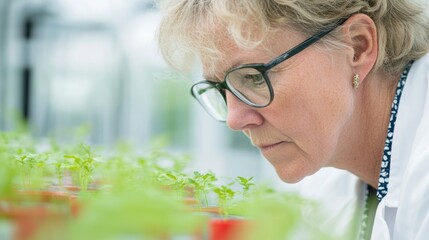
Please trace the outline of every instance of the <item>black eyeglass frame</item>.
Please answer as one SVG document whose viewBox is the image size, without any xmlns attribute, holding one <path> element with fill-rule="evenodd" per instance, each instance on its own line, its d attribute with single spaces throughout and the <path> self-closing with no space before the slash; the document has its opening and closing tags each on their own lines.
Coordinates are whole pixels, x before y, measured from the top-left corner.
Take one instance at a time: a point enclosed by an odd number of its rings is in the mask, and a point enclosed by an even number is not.
<svg viewBox="0 0 429 240">
<path fill-rule="evenodd" d="M 208 80 L 204 80 L 196 83 L 191 86 L 191 93 L 194 98 L 205 108 L 204 104 L 199 101 L 197 95 L 196 97 L 193 91 L 194 87 L 200 84 L 206 84 L 211 86 L 217 89 L 222 95 L 226 104 L 227 104 L 226 98 L 226 94 L 224 90 L 228 90 L 236 97 L 241 101 L 250 106 L 257 108 L 262 108 L 270 105 L 274 98 L 274 93 L 273 88 L 268 76 L 268 71 L 283 62 L 290 58 L 299 53 L 319 40 L 344 23 L 348 18 L 343 18 L 341 19 L 325 29 L 308 38 L 294 47 L 283 53 L 277 57 L 267 63 L 253 63 L 241 65 L 233 68 L 227 71 L 224 78 L 224 81 L 218 82 Z M 234 91 L 234 89 L 229 87 L 227 79 L 229 74 L 234 71 L 238 70 L 243 68 L 251 68 L 255 69 L 263 75 L 265 83 L 267 84 L 270 94 L 269 100 L 267 104 L 256 104 L 247 99 L 243 96 L 238 91 Z"/>
</svg>

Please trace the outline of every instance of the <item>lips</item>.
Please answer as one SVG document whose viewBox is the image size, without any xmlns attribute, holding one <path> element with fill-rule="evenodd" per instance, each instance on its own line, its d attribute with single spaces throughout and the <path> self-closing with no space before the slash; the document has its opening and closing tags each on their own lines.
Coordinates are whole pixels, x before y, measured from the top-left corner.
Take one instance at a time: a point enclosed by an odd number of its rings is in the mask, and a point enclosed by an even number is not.
<svg viewBox="0 0 429 240">
<path fill-rule="evenodd" d="M 257 145 L 257 146 L 260 150 L 264 152 L 267 151 L 271 150 L 277 147 L 283 143 L 285 142 L 278 142 L 276 143 L 265 144 Z"/>
</svg>

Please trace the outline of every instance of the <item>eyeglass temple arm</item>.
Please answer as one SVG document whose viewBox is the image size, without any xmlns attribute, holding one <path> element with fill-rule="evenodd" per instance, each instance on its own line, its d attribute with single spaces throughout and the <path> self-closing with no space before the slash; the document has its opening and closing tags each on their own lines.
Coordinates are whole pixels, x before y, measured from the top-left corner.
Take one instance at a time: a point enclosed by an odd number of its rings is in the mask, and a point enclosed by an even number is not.
<svg viewBox="0 0 429 240">
<path fill-rule="evenodd" d="M 304 41 L 293 48 L 284 53 L 267 64 L 267 68 L 271 68 L 278 64 L 295 55 L 303 50 L 323 37 L 332 31 L 337 27 L 343 24 L 348 18 L 343 18 L 338 21 L 331 26 L 324 30 L 310 37 Z"/>
</svg>

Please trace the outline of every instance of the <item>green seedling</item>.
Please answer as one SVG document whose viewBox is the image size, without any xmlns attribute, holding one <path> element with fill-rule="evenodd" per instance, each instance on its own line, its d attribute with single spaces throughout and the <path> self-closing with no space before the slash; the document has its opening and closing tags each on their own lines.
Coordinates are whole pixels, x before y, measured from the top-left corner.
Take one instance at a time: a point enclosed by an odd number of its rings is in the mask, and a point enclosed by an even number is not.
<svg viewBox="0 0 429 240">
<path fill-rule="evenodd" d="M 239 176 L 234 180 L 242 187 L 242 194 L 243 198 L 247 197 L 248 194 L 251 187 L 255 185 L 253 182 L 253 179 L 254 177 L 247 178 Z"/>
<path fill-rule="evenodd" d="M 71 165 L 69 167 L 70 170 L 73 170 L 78 172 L 78 176 L 81 189 L 81 190 L 86 191 L 92 179 L 92 175 L 94 171 L 95 163 L 95 157 L 91 150 L 90 146 L 84 144 L 80 144 L 79 147 L 81 151 L 81 154 L 77 155 L 65 155 L 63 156 L 67 159 L 71 159 L 72 161 Z"/>
<path fill-rule="evenodd" d="M 234 183 L 229 183 L 231 184 L 224 185 L 214 188 L 214 192 L 215 192 L 218 198 L 219 207 L 220 207 L 222 211 L 221 210 L 222 215 L 226 218 L 229 216 L 229 212 L 230 204 L 236 194 L 236 192 L 235 191 L 231 189 L 231 187 L 233 184 Z"/>
<path fill-rule="evenodd" d="M 188 185 L 189 181 L 189 177 L 186 175 L 182 173 L 166 172 L 168 173 L 162 173 L 158 176 L 158 180 L 162 183 L 161 184 L 173 187 L 176 193 L 176 195 L 179 200 L 184 198 L 185 192 L 185 190 Z"/>
<path fill-rule="evenodd" d="M 58 184 L 59 187 L 63 187 L 63 178 L 65 169 L 69 168 L 68 167 L 67 164 L 63 161 L 61 160 L 59 160 L 53 163 L 55 172 L 57 178 Z"/>
<path fill-rule="evenodd" d="M 47 154 L 40 154 L 28 152 L 24 152 L 24 149 L 19 149 L 15 158 L 17 164 L 20 171 L 22 188 L 27 189 L 39 187 L 42 185 L 43 173 L 46 165 L 45 163 L 47 159 Z"/>
<path fill-rule="evenodd" d="M 8 140 L 5 134 L 0 134 L 0 189 L 0 200 L 4 198 L 8 198 L 9 197 L 13 194 L 13 190 L 14 180 L 16 176 L 15 172 L 16 168 L 10 161 L 11 157 L 9 151 L 9 149 L 7 143 Z"/>
<path fill-rule="evenodd" d="M 215 188 L 214 182 L 218 180 L 217 179 L 216 176 L 212 173 L 211 172 L 204 174 L 199 173 L 198 171 L 194 171 L 194 175 L 193 177 L 189 179 L 190 184 L 193 186 L 196 192 L 197 198 L 199 199 L 203 206 L 208 206 L 208 195 L 211 190 Z"/>
</svg>

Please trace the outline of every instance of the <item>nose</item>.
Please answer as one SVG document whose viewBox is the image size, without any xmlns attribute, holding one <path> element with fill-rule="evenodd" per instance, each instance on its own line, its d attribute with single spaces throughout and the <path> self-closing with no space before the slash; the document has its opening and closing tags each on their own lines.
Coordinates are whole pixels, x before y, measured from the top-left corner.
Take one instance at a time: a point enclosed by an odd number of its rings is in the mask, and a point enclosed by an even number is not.
<svg viewBox="0 0 429 240">
<path fill-rule="evenodd" d="M 257 109 L 247 105 L 241 101 L 231 93 L 227 91 L 226 95 L 228 106 L 228 114 L 226 122 L 229 128 L 234 129 L 232 130 L 240 131 L 261 125 L 263 122 L 263 116 L 259 113 Z"/>
</svg>

